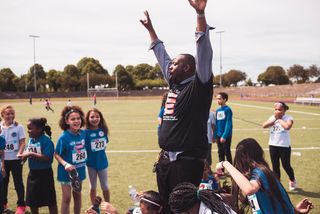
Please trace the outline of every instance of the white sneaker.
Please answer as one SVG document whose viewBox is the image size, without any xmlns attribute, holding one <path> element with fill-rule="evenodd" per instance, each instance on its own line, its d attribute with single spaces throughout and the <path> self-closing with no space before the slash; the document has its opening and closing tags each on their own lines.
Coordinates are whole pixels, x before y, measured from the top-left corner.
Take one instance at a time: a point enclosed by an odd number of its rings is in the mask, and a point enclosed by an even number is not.
<svg viewBox="0 0 320 214">
<path fill-rule="evenodd" d="M 297 184 L 296 180 L 292 181 L 289 181 L 289 190 L 292 191 L 296 190 L 297 186 Z"/>
</svg>

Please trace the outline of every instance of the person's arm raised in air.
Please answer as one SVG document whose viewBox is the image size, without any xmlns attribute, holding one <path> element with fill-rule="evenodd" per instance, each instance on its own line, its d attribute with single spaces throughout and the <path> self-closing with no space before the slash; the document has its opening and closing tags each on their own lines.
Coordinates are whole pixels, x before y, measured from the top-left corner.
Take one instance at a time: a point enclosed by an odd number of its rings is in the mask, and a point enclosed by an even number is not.
<svg viewBox="0 0 320 214">
<path fill-rule="evenodd" d="M 209 30 L 214 28 L 208 26 L 206 20 L 205 14 L 205 10 L 207 2 L 207 0 L 188 0 L 190 4 L 195 10 L 197 14 L 197 18 L 196 39 L 197 43 L 196 44 L 197 48 L 196 57 L 195 55 L 196 63 L 196 71 L 198 75 L 198 76 L 202 83 L 205 83 L 209 81 L 212 75 L 212 60 L 213 54 L 210 40 L 209 31 Z"/>
<path fill-rule="evenodd" d="M 153 50 L 161 69 L 165 79 L 169 84 L 169 68 L 171 61 L 171 59 L 167 53 L 164 46 L 162 41 L 158 39 L 158 37 L 153 27 L 148 11 L 146 11 L 144 12 L 145 16 L 145 19 L 141 19 L 140 21 L 143 26 L 148 30 L 150 36 L 151 42 L 150 50 L 151 49 Z"/>
</svg>

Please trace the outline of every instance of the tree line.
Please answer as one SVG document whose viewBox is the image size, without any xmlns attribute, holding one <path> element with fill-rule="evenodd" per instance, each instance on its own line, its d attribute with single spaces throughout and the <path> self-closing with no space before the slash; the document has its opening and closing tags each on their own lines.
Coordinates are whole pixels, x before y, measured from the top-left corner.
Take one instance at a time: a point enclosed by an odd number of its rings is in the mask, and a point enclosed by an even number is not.
<svg viewBox="0 0 320 214">
<path fill-rule="evenodd" d="M 287 69 L 287 72 L 283 67 L 279 66 L 270 66 L 263 72 L 259 74 L 257 81 L 263 85 L 275 84 L 276 85 L 283 85 L 295 83 L 299 83 L 320 82 L 320 68 L 316 65 L 312 65 L 305 69 L 302 65 L 295 64 Z M 247 78 L 247 74 L 239 70 L 232 69 L 226 73 L 222 75 L 222 85 L 225 87 L 233 86 L 237 86 L 238 83 L 243 81 L 245 85 L 250 86 L 254 84 L 251 79 L 252 78 Z M 214 76 L 214 85 L 220 85 L 220 75 Z"/>
<path fill-rule="evenodd" d="M 115 74 L 117 74 L 118 88 L 120 90 L 141 89 L 146 88 L 162 87 L 166 86 L 161 70 L 158 64 L 153 66 L 145 63 L 142 63 L 134 66 L 130 65 L 125 66 L 117 64 L 111 76 L 96 58 L 84 57 L 75 65 L 70 64 L 65 66 L 63 71 L 52 69 L 45 71 L 41 64 L 36 64 L 31 66 L 27 73 L 17 77 L 10 68 L 4 68 L 0 70 L 0 91 L 4 92 L 6 91 L 29 92 L 34 91 L 34 71 L 36 75 L 37 92 L 58 92 L 83 91 L 87 91 L 87 73 L 89 73 L 90 79 L 90 87 L 101 85 L 109 87 L 115 87 L 116 83 L 116 78 Z M 292 83 L 320 82 L 320 68 L 316 65 L 312 65 L 306 68 L 300 65 L 293 65 L 286 71 L 280 66 L 270 66 L 258 76 L 258 82 L 267 85 L 271 84 L 280 85 Z M 235 86 L 241 81 L 250 86 L 253 85 L 252 79 L 248 78 L 246 73 L 236 69 L 232 69 L 222 75 L 222 84 L 224 87 Z M 220 85 L 220 75 L 214 76 L 213 84 Z"/>
</svg>

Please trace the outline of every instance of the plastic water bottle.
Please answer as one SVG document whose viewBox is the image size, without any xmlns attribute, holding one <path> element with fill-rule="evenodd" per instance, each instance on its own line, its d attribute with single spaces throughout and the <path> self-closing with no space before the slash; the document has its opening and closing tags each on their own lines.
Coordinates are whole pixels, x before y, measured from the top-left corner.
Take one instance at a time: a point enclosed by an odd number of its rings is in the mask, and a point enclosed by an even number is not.
<svg viewBox="0 0 320 214">
<path fill-rule="evenodd" d="M 133 202 L 134 206 L 139 206 L 139 200 L 136 189 L 131 185 L 129 185 L 129 195 Z"/>
<path fill-rule="evenodd" d="M 96 212 L 98 213 L 96 214 L 100 214 L 100 208 L 99 207 L 101 203 L 102 199 L 101 197 L 97 196 L 95 197 L 97 198 L 95 198 L 93 203 L 91 207 L 91 209 L 95 211 Z"/>
</svg>

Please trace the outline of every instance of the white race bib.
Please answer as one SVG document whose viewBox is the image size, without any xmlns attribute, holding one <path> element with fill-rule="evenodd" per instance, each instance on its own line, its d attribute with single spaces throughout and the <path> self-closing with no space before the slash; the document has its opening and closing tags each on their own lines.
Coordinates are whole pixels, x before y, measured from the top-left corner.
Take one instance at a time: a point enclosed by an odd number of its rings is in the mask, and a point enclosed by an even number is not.
<svg viewBox="0 0 320 214">
<path fill-rule="evenodd" d="M 274 124 L 271 128 L 272 129 L 271 132 L 274 133 L 279 133 L 284 132 L 285 129 L 282 127 L 280 123 L 278 123 Z"/>
<path fill-rule="evenodd" d="M 132 214 L 142 214 L 141 209 L 140 207 L 136 207 L 132 212 Z"/>
<path fill-rule="evenodd" d="M 105 150 L 106 145 L 107 143 L 106 138 L 97 138 L 91 141 L 91 150 L 94 152 L 98 151 Z"/>
<path fill-rule="evenodd" d="M 32 152 L 40 154 L 42 154 L 41 151 L 41 146 L 40 142 L 38 142 L 34 144 L 28 144 L 27 150 L 28 152 Z"/>
<path fill-rule="evenodd" d="M 72 160 L 73 164 L 78 164 L 86 161 L 87 157 L 87 152 L 85 148 L 79 150 L 78 151 L 74 150 L 72 152 Z"/>
<path fill-rule="evenodd" d="M 208 183 L 200 183 L 199 188 L 200 190 L 204 190 L 207 189 L 212 190 L 212 184 Z"/>
<path fill-rule="evenodd" d="M 6 143 L 5 150 L 7 152 L 17 152 L 19 147 L 19 145 L 17 141 L 13 140 L 14 141 L 9 141 Z"/>
<path fill-rule="evenodd" d="M 247 196 L 248 198 L 249 203 L 252 209 L 252 213 L 255 214 L 260 214 L 262 213 L 260 209 L 259 204 L 257 200 L 256 194 L 252 194 L 254 195 Z"/>
<path fill-rule="evenodd" d="M 220 111 L 218 112 L 217 113 L 217 120 L 221 120 L 225 119 L 225 112 L 224 111 Z"/>
</svg>

